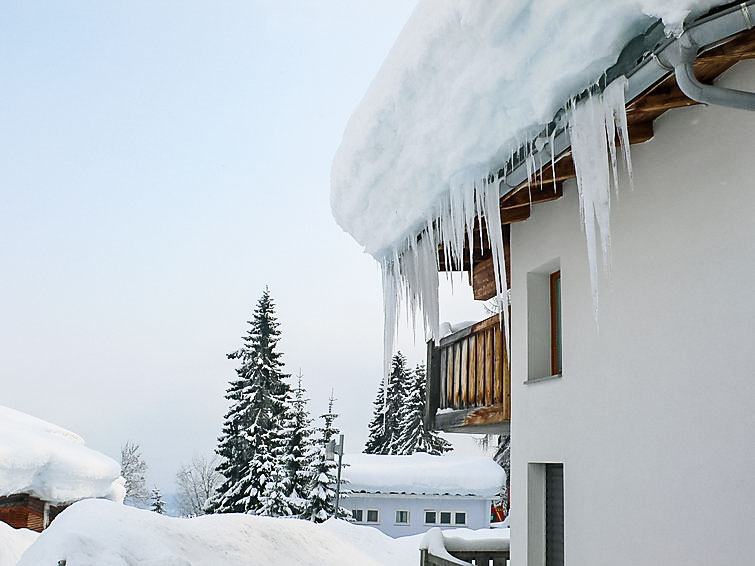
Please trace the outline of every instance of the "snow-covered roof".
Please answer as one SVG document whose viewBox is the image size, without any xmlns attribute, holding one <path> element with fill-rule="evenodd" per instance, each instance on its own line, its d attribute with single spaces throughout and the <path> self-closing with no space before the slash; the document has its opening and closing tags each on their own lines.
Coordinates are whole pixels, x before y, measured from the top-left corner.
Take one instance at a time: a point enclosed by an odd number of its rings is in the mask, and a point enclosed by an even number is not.
<svg viewBox="0 0 755 566">
<path fill-rule="evenodd" d="M 662 18 L 669 32 L 679 32 L 685 18 L 726 2 L 721 0 L 580 0 L 421 0 L 366 94 L 350 120 L 332 166 L 331 204 L 336 221 L 372 254 L 379 258 L 400 248 L 440 213 L 446 195 L 480 181 L 500 167 L 509 155 L 548 122 L 573 97 L 597 81 L 631 39 L 649 28 L 656 18 Z"/>
<path fill-rule="evenodd" d="M 343 472 L 345 477 L 349 479 L 348 489 L 353 492 L 379 493 L 384 494 L 389 493 L 423 495 L 493 496 L 498 493 L 505 482 L 505 472 L 497 463 L 487 457 L 447 454 L 436 456 L 420 453 L 410 455 L 388 455 L 352 454 L 344 456 L 344 462 L 349 465 Z"/>
<path fill-rule="evenodd" d="M 124 494 L 123 481 L 120 475 L 120 466 L 116 461 L 86 446 L 83 439 L 71 431 L 11 408 L 0 406 L 0 496 L 26 493 L 50 502 L 62 503 L 87 498 L 105 498 L 122 502 Z"/>
</svg>

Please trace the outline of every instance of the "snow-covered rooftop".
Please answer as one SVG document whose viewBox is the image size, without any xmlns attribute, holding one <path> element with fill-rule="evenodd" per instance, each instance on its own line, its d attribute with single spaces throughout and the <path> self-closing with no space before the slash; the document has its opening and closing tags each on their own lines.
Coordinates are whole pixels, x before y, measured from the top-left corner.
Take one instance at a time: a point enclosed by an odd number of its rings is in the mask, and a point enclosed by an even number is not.
<svg viewBox="0 0 755 566">
<path fill-rule="evenodd" d="M 501 166 L 510 153 L 548 122 L 572 97 L 596 82 L 607 68 L 615 63 L 623 47 L 660 17 L 670 32 L 679 32 L 685 18 L 726 2 L 716 0 L 421 0 L 366 94 L 350 120 L 333 163 L 331 178 L 331 204 L 337 223 L 378 259 L 404 246 L 407 238 L 415 235 L 440 213 L 444 196 L 476 183 Z"/>
<path fill-rule="evenodd" d="M 449 454 L 435 456 L 421 453 L 410 455 L 388 455 L 352 454 L 344 456 L 344 462 L 348 465 L 343 474 L 349 479 L 348 489 L 353 492 L 414 494 L 419 495 L 456 495 L 493 496 L 498 493 L 505 482 L 505 471 L 491 459 L 486 457 Z"/>
<path fill-rule="evenodd" d="M 47 501 L 60 503 L 95 497 L 122 501 L 124 494 L 123 481 L 120 475 L 120 466 L 115 460 L 87 447 L 81 437 L 63 428 L 11 408 L 0 406 L 0 496 L 25 493 Z"/>
</svg>

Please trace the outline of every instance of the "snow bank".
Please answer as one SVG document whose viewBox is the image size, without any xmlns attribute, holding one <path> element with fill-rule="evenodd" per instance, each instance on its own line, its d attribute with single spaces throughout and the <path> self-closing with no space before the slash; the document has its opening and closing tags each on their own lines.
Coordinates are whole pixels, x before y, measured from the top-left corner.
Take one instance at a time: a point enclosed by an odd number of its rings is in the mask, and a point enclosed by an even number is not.
<svg viewBox="0 0 755 566">
<path fill-rule="evenodd" d="M 0 521 L 0 566 L 16 566 L 22 554 L 37 538 L 39 534 L 28 529 L 16 529 Z"/>
<path fill-rule="evenodd" d="M 606 68 L 615 63 L 623 47 L 635 36 L 645 31 L 657 17 L 663 18 L 669 32 L 679 32 L 685 18 L 726 2 L 719 0 L 479 0 L 422 0 L 406 25 L 358 108 L 351 117 L 331 168 L 331 204 L 336 221 L 370 253 L 381 259 L 404 247 L 406 238 L 418 234 L 430 220 L 440 216 L 444 195 L 477 183 L 502 164 L 513 149 L 548 122 L 572 97 L 596 82 Z"/>
<path fill-rule="evenodd" d="M 92 497 L 101 497 L 121 502 L 125 493 L 118 463 L 114 460 L 85 446 L 84 440 L 76 434 L 56 425 L 4 406 L 0 406 L 0 496 L 26 493 L 50 502 L 61 503 Z"/>
<path fill-rule="evenodd" d="M 422 453 L 418 453 L 408 456 L 359 454 L 346 454 L 343 460 L 348 464 L 349 488 L 352 492 L 391 493 L 405 493 L 430 495 L 445 494 L 458 495 L 495 496 L 505 482 L 505 471 L 490 458 L 449 454 L 434 456 Z"/>
<path fill-rule="evenodd" d="M 189 519 L 169 518 L 152 512 L 114 504 L 104 500 L 87 500 L 75 504 L 61 514 L 24 555 L 18 566 L 38 566 L 44 564 L 56 564 L 59 559 L 66 559 L 68 566 L 127 566 L 132 564 L 162 566 L 194 566 L 292 564 L 299 566 L 318 566 L 342 564 L 358 564 L 368 566 L 414 566 L 418 560 L 418 541 L 397 541 L 370 527 L 362 527 L 332 520 L 320 525 L 296 519 L 278 519 L 238 514 L 212 515 Z"/>
</svg>

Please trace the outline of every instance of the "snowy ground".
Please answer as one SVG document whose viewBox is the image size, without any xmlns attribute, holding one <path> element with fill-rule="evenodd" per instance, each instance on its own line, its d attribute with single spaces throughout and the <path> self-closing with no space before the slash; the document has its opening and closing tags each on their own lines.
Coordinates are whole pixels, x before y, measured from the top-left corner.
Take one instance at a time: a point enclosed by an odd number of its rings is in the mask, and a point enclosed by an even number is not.
<svg viewBox="0 0 755 566">
<path fill-rule="evenodd" d="M 23 553 L 37 538 L 39 534 L 28 529 L 16 529 L 0 521 L 0 566 L 15 566 Z"/>
<path fill-rule="evenodd" d="M 294 519 L 278 519 L 241 515 L 218 515 L 187 519 L 172 518 L 102 500 L 85 500 L 73 505 L 59 516 L 22 557 L 19 566 L 37 566 L 56 563 L 62 559 L 67 559 L 67 566 L 203 566 L 274 564 L 281 563 L 303 566 L 351 564 L 370 566 L 414 566 L 418 563 L 421 535 L 394 540 L 376 529 L 332 520 L 322 525 Z M 0 566 L 12 566 L 15 562 L 0 562 Z"/>
</svg>

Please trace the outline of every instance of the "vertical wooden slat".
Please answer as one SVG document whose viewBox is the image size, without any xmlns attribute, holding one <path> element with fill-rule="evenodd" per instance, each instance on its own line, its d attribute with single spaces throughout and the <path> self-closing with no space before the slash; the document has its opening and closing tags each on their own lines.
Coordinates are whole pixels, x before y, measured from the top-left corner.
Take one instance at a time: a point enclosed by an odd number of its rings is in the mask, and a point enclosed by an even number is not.
<svg viewBox="0 0 755 566">
<path fill-rule="evenodd" d="M 454 375 L 455 367 L 455 344 L 450 344 L 448 350 L 449 379 L 448 382 L 448 407 L 450 408 L 454 407 L 454 397 L 455 379 Z"/>
<path fill-rule="evenodd" d="M 477 336 L 477 379 L 476 404 L 481 407 L 485 405 L 485 337 L 484 333 L 479 333 Z"/>
<path fill-rule="evenodd" d="M 448 349 L 444 347 L 441 350 L 441 362 L 440 383 L 441 381 L 440 390 L 440 408 L 447 408 L 448 406 L 447 390 L 448 376 Z"/>
<path fill-rule="evenodd" d="M 469 381 L 468 372 L 468 357 L 469 348 L 468 339 L 466 338 L 461 341 L 460 386 L 460 408 L 466 408 L 468 401 L 468 385 Z"/>
<path fill-rule="evenodd" d="M 477 380 L 476 359 L 476 350 L 477 338 L 475 334 L 469 336 L 469 370 L 468 393 L 468 402 L 469 406 L 476 406 L 476 384 Z"/>
<path fill-rule="evenodd" d="M 454 401 L 453 407 L 457 409 L 461 407 L 460 399 L 461 395 L 461 375 L 462 371 L 461 364 L 461 344 L 457 342 L 454 346 Z"/>
<path fill-rule="evenodd" d="M 489 406 L 493 404 L 493 378 L 494 368 L 493 359 L 494 355 L 493 342 L 493 330 L 492 328 L 485 331 L 485 339 L 486 343 L 485 348 L 485 405 Z"/>
<path fill-rule="evenodd" d="M 495 367 L 494 382 L 495 396 L 494 403 L 502 403 L 503 399 L 503 367 L 504 363 L 503 356 L 503 344 L 501 328 L 500 324 L 494 326 L 495 353 L 494 357 Z"/>
</svg>

